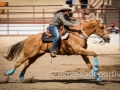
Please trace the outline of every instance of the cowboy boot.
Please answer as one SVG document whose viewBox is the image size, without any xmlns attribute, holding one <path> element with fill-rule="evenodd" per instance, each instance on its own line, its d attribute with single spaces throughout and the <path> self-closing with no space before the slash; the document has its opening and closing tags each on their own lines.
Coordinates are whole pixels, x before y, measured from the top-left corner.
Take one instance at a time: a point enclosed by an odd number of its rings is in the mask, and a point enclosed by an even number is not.
<svg viewBox="0 0 120 90">
<path fill-rule="evenodd" d="M 50 52 L 50 56 L 54 58 L 55 56 L 56 58 L 56 53 L 58 52 L 54 51 L 51 53 Z"/>
</svg>

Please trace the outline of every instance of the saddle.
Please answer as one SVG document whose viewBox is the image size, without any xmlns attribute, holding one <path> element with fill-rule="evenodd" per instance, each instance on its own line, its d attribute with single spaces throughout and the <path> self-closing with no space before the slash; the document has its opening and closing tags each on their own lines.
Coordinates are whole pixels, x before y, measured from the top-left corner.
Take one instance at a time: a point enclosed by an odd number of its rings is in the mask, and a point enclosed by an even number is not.
<svg viewBox="0 0 120 90">
<path fill-rule="evenodd" d="M 61 45 L 62 50 L 63 48 L 64 54 L 65 52 L 68 56 L 69 52 L 66 47 L 66 43 L 65 45 L 64 40 L 68 38 L 69 36 L 69 32 L 66 30 L 65 29 L 63 25 L 62 25 L 59 30 L 59 32 L 61 39 L 60 37 L 60 42 L 59 42 Z M 48 43 L 53 42 L 54 37 L 50 32 L 47 26 L 46 30 L 47 31 L 42 34 L 42 38 L 41 38 L 43 43 Z M 57 51 L 58 53 L 58 50 Z"/>
<path fill-rule="evenodd" d="M 44 43 L 48 43 L 53 41 L 54 37 L 50 32 L 47 26 L 46 30 L 47 31 L 43 33 L 42 36 L 42 40 Z M 68 34 L 67 30 L 65 30 L 63 25 L 62 25 L 59 30 L 59 33 L 62 40 L 66 39 L 68 37 L 69 33 Z"/>
</svg>

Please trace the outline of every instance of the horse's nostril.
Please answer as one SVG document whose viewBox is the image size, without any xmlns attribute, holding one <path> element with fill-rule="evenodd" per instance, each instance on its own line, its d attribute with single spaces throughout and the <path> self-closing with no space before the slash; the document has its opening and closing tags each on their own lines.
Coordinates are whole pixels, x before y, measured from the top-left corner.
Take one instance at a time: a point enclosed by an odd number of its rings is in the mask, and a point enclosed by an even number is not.
<svg viewBox="0 0 120 90">
<path fill-rule="evenodd" d="M 107 40 L 110 40 L 110 38 L 107 38 Z"/>
<path fill-rule="evenodd" d="M 107 38 L 107 42 L 110 43 L 110 38 Z"/>
</svg>

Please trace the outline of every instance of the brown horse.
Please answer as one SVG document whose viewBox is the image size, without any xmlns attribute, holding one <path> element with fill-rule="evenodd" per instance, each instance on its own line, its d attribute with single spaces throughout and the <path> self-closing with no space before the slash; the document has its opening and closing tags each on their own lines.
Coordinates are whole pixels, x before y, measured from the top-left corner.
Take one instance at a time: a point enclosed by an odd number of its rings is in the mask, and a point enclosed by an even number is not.
<svg viewBox="0 0 120 90">
<path fill-rule="evenodd" d="M 81 31 L 80 35 L 74 33 L 70 33 L 68 38 L 64 40 L 63 40 L 67 47 L 67 49 L 69 52 L 69 54 L 72 54 L 81 55 L 83 59 L 86 63 L 92 72 L 93 75 L 99 82 L 100 78 L 96 73 L 98 71 L 98 67 L 97 54 L 95 52 L 87 50 L 87 38 L 92 34 L 96 34 L 101 37 L 104 37 L 106 41 L 109 41 L 109 35 L 106 28 L 105 24 L 101 23 L 100 24 L 100 19 L 98 20 L 94 19 L 94 20 L 85 21 L 81 23 L 80 22 L 81 30 L 75 30 L 77 31 Z M 25 62 L 25 63 L 24 67 L 19 76 L 20 80 L 22 80 L 24 79 L 24 75 L 27 69 L 31 64 L 35 62 L 37 58 L 43 55 L 47 52 L 49 52 L 50 48 L 51 48 L 52 42 L 48 43 L 43 43 L 41 39 L 42 33 L 40 33 L 35 35 L 34 35 L 12 46 L 10 48 L 6 57 L 5 58 L 10 61 L 13 61 L 11 60 L 16 59 L 17 61 L 15 65 L 12 69 L 6 72 L 5 75 L 12 75 L 19 66 Z M 90 62 L 88 57 L 86 56 L 93 56 L 94 58 L 94 69 L 92 66 Z M 61 44 L 59 48 L 58 47 L 58 52 L 57 54 L 61 55 L 66 54 L 62 48 L 61 49 Z M 21 57 L 17 60 L 17 57 L 19 56 Z"/>
</svg>

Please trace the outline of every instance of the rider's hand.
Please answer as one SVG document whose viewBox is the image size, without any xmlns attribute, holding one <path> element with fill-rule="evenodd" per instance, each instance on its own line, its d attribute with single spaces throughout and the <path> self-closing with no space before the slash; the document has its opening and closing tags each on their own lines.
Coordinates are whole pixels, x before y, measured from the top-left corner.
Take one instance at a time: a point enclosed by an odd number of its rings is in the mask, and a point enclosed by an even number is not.
<svg viewBox="0 0 120 90">
<path fill-rule="evenodd" d="M 77 27 L 78 25 L 79 24 L 74 24 L 74 27 Z"/>
<path fill-rule="evenodd" d="M 74 24 L 74 26 L 76 30 L 80 30 L 80 24 Z"/>
</svg>

